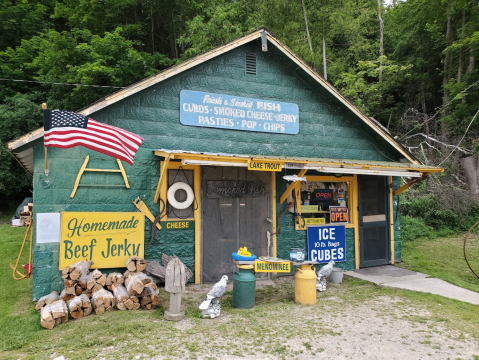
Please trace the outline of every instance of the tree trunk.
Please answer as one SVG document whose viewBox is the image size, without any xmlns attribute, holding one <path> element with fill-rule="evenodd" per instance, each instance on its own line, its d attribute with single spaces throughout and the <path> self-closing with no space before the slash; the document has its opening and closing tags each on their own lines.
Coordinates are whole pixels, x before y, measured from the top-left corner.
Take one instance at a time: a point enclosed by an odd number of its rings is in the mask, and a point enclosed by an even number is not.
<svg viewBox="0 0 479 360">
<path fill-rule="evenodd" d="M 448 100 L 448 93 L 446 88 L 448 84 L 449 78 L 449 72 L 448 74 L 449 69 L 450 55 L 450 50 L 448 50 L 445 54 L 444 66 L 443 81 L 443 104 L 446 104 Z M 451 41 L 452 34 L 452 16 L 450 16 L 450 5 L 448 5 L 447 10 L 448 15 L 447 22 L 446 41 L 448 45 L 446 46 L 449 46 Z"/>
<path fill-rule="evenodd" d="M 384 52 L 383 48 L 384 42 L 383 43 L 384 27 L 384 21 L 382 18 L 381 13 L 382 7 L 381 0 L 378 0 L 378 15 L 380 26 L 380 52 L 380 63 L 379 82 L 383 81 L 382 80 L 382 68 L 381 70 Z"/>
<path fill-rule="evenodd" d="M 306 31 L 308 42 L 311 54 L 312 68 L 316 71 L 314 59 L 314 55 L 311 41 L 308 24 L 307 19 L 306 8 L 305 10 L 304 0 L 301 0 L 302 4 L 304 18 Z"/>
<path fill-rule="evenodd" d="M 323 75 L 326 81 L 327 79 L 327 66 L 326 59 L 327 61 L 326 55 L 326 51 L 325 38 L 323 33 L 322 46 L 323 44 Z"/>
<path fill-rule="evenodd" d="M 152 55 L 155 51 L 154 42 L 154 22 L 153 11 L 153 7 L 151 10 L 151 32 L 152 48 Z"/>
<path fill-rule="evenodd" d="M 457 77 L 457 81 L 458 83 L 462 82 L 462 77 L 464 62 L 464 57 L 463 50 L 461 47 L 459 50 L 459 60 Z M 462 31 L 466 30 L 465 29 L 466 18 L 465 17 L 465 10 L 462 10 Z"/>
<path fill-rule="evenodd" d="M 430 138 L 429 140 L 430 132 L 430 128 L 428 119 L 426 103 L 425 98 L 424 83 L 423 81 L 421 88 L 421 96 L 422 110 L 424 117 L 424 123 L 425 133 L 427 137 L 426 140 L 427 143 L 430 144 Z M 432 155 L 432 150 L 429 146 L 426 152 L 427 152 L 428 156 Z M 425 162 L 428 163 L 428 159 L 425 159 Z"/>
<path fill-rule="evenodd" d="M 467 182 L 470 188 L 471 193 L 472 197 L 475 201 L 479 201 L 479 154 L 475 154 L 475 155 L 468 157 L 462 159 L 461 161 L 464 172 L 466 176 Z"/>
</svg>

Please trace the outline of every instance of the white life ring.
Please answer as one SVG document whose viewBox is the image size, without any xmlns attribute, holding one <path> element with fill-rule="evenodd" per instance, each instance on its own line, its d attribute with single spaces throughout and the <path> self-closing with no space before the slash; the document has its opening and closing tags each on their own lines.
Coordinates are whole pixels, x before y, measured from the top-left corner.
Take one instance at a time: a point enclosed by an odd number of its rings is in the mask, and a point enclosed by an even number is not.
<svg viewBox="0 0 479 360">
<path fill-rule="evenodd" d="M 171 206 L 177 209 L 185 209 L 189 207 L 193 203 L 194 199 L 194 193 L 190 185 L 186 183 L 182 182 L 177 182 L 168 189 L 167 196 L 168 201 Z M 181 189 L 185 191 L 187 195 L 186 200 L 182 202 L 178 202 L 175 197 L 176 192 Z"/>
</svg>

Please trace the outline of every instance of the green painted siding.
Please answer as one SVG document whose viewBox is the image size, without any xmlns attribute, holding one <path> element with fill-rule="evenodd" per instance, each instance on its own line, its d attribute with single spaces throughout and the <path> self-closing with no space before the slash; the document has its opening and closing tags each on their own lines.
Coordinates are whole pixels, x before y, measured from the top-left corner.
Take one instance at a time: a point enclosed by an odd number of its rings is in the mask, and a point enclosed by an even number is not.
<svg viewBox="0 0 479 360">
<path fill-rule="evenodd" d="M 139 195 L 154 214 L 158 214 L 158 205 L 152 203 L 159 176 L 160 159 L 153 155 L 153 149 L 165 149 L 249 154 L 372 160 L 399 160 L 401 155 L 338 100 L 312 80 L 290 60 L 272 46 L 268 52 L 262 52 L 259 45 L 254 42 L 229 52 L 124 99 L 91 115 L 95 120 L 116 126 L 143 136 L 145 140 L 136 157 L 134 166 L 124 165 L 131 188 L 80 187 L 73 199 L 69 197 L 79 170 L 86 156 L 90 155 L 89 168 L 117 168 L 116 160 L 81 147 L 66 149 L 50 148 L 48 152 L 50 175 L 44 176 L 44 156 L 41 140 L 36 141 L 34 147 L 35 168 L 34 179 L 34 213 L 43 212 L 78 211 L 118 212 L 137 211 L 132 202 Z M 183 126 L 179 120 L 179 95 L 181 90 L 192 90 L 296 103 L 299 107 L 299 135 L 287 135 Z M 63 285 L 58 267 L 58 244 L 34 244 L 34 278 L 33 299 L 37 298 L 52 290 L 61 290 Z M 176 253 L 187 266 L 194 272 L 194 231 L 160 231 L 150 246 L 145 248 L 145 258 L 158 260 L 163 252 L 169 254 Z M 278 256 L 288 258 L 290 247 L 306 247 L 306 231 L 294 231 L 293 216 L 287 212 L 282 218 L 282 232 L 278 237 Z M 103 184 L 118 185 L 123 183 L 120 174 L 90 173 L 83 175 L 81 184 Z M 347 229 L 347 262 L 339 265 L 349 269 L 354 268 L 354 229 Z M 245 70 L 245 52 L 255 52 L 257 56 L 257 75 L 246 75 Z M 287 185 L 277 173 L 277 194 L 282 194 Z M 145 244 L 150 243 L 151 222 L 145 220 Z M 277 204 L 277 215 L 283 210 L 282 205 Z"/>
</svg>

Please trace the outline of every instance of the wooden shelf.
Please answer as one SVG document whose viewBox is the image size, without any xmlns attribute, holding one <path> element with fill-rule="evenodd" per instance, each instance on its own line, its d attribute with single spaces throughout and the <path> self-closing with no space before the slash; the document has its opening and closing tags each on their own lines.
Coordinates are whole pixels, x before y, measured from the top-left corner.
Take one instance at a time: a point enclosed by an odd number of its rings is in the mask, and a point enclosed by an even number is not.
<svg viewBox="0 0 479 360">
<path fill-rule="evenodd" d="M 331 212 L 329 211 L 308 211 L 304 212 L 301 212 L 301 214 L 316 213 L 323 213 L 328 214 Z"/>
</svg>

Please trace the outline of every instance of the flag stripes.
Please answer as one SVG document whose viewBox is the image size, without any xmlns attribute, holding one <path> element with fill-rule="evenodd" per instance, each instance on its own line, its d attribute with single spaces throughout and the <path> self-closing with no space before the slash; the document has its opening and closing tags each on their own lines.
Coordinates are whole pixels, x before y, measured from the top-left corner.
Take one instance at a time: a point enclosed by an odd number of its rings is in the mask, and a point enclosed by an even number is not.
<svg viewBox="0 0 479 360">
<path fill-rule="evenodd" d="M 143 140 L 140 136 L 134 134 L 119 128 L 105 124 L 100 123 L 92 119 L 86 117 L 82 118 L 82 115 L 70 112 L 52 111 L 45 110 L 44 121 L 45 122 L 44 145 L 47 147 L 69 148 L 80 145 L 90 149 L 122 160 L 132 165 L 135 155 Z"/>
</svg>

